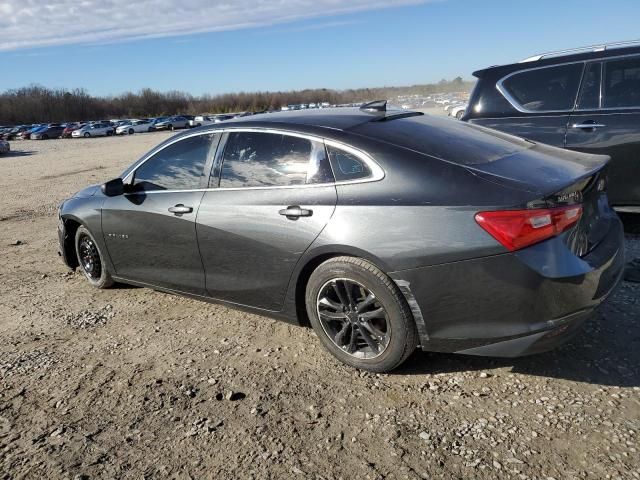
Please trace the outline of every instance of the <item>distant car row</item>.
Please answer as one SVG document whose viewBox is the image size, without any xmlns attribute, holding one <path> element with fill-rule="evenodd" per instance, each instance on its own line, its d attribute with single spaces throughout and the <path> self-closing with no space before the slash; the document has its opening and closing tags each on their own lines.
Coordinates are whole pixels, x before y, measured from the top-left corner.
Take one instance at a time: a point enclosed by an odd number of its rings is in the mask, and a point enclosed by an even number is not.
<svg viewBox="0 0 640 480">
<path fill-rule="evenodd" d="M 0 140 L 43 140 L 59 138 L 85 138 L 116 135 L 126 135 L 163 130 L 172 130 L 196 127 L 221 122 L 239 116 L 246 116 L 252 113 L 242 112 L 241 113 L 212 115 L 201 115 L 197 116 L 187 115 L 139 119 L 113 120 L 23 125 L 11 127 L 0 127 Z M 0 147 L 1 154 L 3 147 Z"/>
</svg>

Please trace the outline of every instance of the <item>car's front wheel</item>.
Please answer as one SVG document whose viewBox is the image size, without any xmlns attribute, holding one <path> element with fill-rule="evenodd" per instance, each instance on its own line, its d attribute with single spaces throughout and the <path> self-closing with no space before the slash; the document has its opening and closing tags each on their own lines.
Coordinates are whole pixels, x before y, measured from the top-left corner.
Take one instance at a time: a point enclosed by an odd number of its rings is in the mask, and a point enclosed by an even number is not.
<svg viewBox="0 0 640 480">
<path fill-rule="evenodd" d="M 129 135 L 133 135 L 135 133 L 133 128 L 130 128 L 128 131 Z"/>
<path fill-rule="evenodd" d="M 114 282 L 105 265 L 102 261 L 103 257 L 91 233 L 83 226 L 79 226 L 76 232 L 75 239 L 75 247 L 78 263 L 83 273 L 91 285 L 97 288 L 103 289 L 111 287 Z"/>
<path fill-rule="evenodd" d="M 354 367 L 375 372 L 387 372 L 397 367 L 415 350 L 418 340 L 416 327 L 409 306 L 395 283 L 376 266 L 365 260 L 352 257 L 336 257 L 323 262 L 311 275 L 307 285 L 305 300 L 307 311 L 311 324 L 323 345 L 342 362 Z"/>
<path fill-rule="evenodd" d="M 87 138 L 91 137 L 91 134 L 89 132 L 85 132 L 84 135 L 85 138 Z"/>
</svg>

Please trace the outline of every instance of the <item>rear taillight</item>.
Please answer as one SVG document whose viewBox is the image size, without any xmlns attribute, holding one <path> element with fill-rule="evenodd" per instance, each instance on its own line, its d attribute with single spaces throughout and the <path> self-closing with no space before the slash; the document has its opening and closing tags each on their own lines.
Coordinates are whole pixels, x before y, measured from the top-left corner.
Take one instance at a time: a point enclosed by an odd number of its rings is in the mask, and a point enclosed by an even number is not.
<svg viewBox="0 0 640 480">
<path fill-rule="evenodd" d="M 513 210 L 479 212 L 475 217 L 476 222 L 506 248 L 511 251 L 518 250 L 558 235 L 570 228 L 580 220 L 583 210 L 581 205 L 573 205 L 556 208 L 544 209 Z"/>
</svg>

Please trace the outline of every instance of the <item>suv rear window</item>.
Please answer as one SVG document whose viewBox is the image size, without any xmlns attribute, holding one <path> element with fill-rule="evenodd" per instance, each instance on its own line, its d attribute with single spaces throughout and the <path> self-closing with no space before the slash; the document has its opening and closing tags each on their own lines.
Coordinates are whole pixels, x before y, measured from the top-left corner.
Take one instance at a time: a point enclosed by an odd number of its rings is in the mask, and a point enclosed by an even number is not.
<svg viewBox="0 0 640 480">
<path fill-rule="evenodd" d="M 605 65 L 605 76 L 604 103 L 603 107 L 608 108 L 633 107 L 640 107 L 640 57 L 634 58 L 608 61 Z"/>
<path fill-rule="evenodd" d="M 562 65 L 531 70 L 513 74 L 502 81 L 502 87 L 511 99 L 522 108 L 535 112 L 572 110 L 573 108 L 583 69 L 583 63 Z"/>
</svg>

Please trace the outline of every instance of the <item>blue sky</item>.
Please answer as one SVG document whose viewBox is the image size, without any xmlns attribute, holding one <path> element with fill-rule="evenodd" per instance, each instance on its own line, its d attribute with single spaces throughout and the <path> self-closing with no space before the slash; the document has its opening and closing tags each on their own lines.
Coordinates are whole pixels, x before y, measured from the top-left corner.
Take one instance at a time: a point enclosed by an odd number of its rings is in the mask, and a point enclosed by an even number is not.
<svg viewBox="0 0 640 480">
<path fill-rule="evenodd" d="M 322 87 L 341 89 L 356 87 L 428 83 L 460 75 L 470 79 L 472 71 L 489 65 L 512 62 L 543 51 L 640 37 L 636 22 L 640 17 L 640 3 L 635 0 L 538 0 L 534 2 L 510 0 L 364 1 L 341 2 L 336 0 L 234 0 L 185 0 L 186 5 L 166 0 L 100 0 L 101 7 L 77 10 L 75 0 L 60 0 L 56 15 L 47 16 L 37 0 L 11 0 L 0 4 L 0 90 L 36 83 L 50 87 L 84 87 L 94 94 L 115 94 L 147 87 L 162 90 L 177 89 L 197 94 L 265 90 L 283 90 Z M 134 4 L 137 10 L 124 11 Z"/>
</svg>

